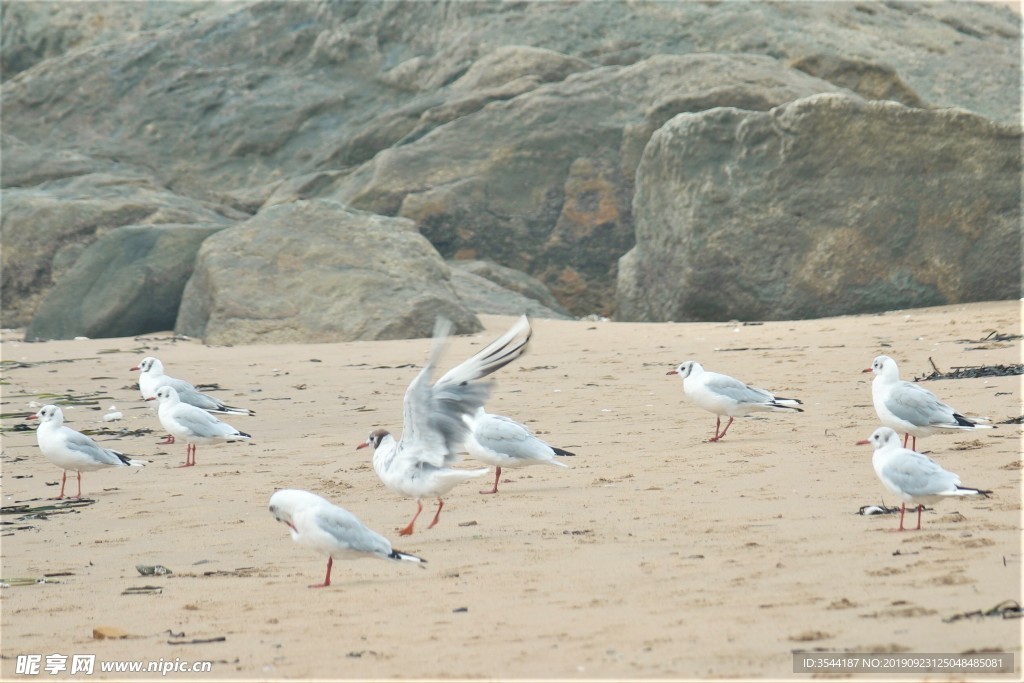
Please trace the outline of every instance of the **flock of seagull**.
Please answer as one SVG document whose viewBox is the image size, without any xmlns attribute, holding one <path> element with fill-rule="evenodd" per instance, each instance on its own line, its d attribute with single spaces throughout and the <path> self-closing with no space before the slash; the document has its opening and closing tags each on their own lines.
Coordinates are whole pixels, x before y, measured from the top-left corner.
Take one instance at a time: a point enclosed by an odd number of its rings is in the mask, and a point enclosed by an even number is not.
<svg viewBox="0 0 1024 683">
<path fill-rule="evenodd" d="M 566 467 L 557 458 L 575 455 L 538 439 L 525 425 L 483 409 L 493 387 L 486 377 L 523 355 L 533 334 L 527 317 L 522 315 L 507 332 L 430 384 L 432 375 L 452 329 L 448 320 L 437 320 L 429 360 L 409 386 L 404 397 L 403 432 L 398 440 L 386 429 L 375 429 L 357 448 L 373 447 L 373 469 L 387 487 L 416 501 L 417 510 L 400 535 L 411 535 L 426 498 L 437 498 L 438 508 L 428 528 L 437 525 L 446 495 L 460 483 L 486 475 L 490 468 L 466 469 L 452 467 L 464 452 L 495 468 L 494 486 L 481 494 L 497 494 L 502 469 L 544 464 Z M 992 492 L 962 486 L 959 478 L 916 450 L 916 440 L 942 431 L 992 428 L 955 410 L 922 386 L 901 380 L 895 360 L 879 355 L 865 372 L 874 371 L 871 396 L 882 427 L 860 443 L 874 446 L 872 465 L 882 484 L 903 500 L 898 531 L 903 531 L 907 503 L 917 504 L 919 530 L 923 506 L 953 496 L 986 496 Z M 325 580 L 310 587 L 329 587 L 333 560 L 367 557 L 422 563 L 424 559 L 393 549 L 390 542 L 346 510 L 313 493 L 295 489 L 277 490 L 269 500 L 269 512 L 288 527 L 293 540 L 328 556 Z M 185 467 L 195 466 L 196 445 L 248 440 L 251 436 L 218 419 L 217 415 L 255 415 L 251 410 L 229 406 L 182 380 L 167 376 L 159 359 L 147 357 L 131 370 L 140 371 L 139 386 L 143 399 L 158 401 L 158 419 L 168 435 L 161 444 L 186 443 Z M 783 398 L 729 376 L 705 370 L 697 361 L 686 361 L 666 374 L 680 376 L 685 394 L 699 406 L 717 416 L 713 443 L 723 439 L 735 418 L 759 411 L 802 411 L 800 400 Z M 31 417 L 41 421 L 36 431 L 38 447 L 48 460 L 64 470 L 58 500 L 64 497 L 67 471 L 78 472 L 78 493 L 81 498 L 81 473 L 110 467 L 143 466 L 145 462 L 101 446 L 89 437 L 64 425 L 61 408 L 47 404 Z M 897 431 L 905 435 L 901 446 Z M 729 418 L 723 430 L 722 417 Z"/>
</svg>

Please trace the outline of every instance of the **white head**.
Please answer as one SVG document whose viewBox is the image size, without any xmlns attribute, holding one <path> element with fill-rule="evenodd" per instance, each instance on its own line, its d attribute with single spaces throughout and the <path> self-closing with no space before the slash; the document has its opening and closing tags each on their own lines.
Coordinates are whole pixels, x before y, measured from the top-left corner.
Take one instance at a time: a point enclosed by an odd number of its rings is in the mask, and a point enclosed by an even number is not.
<svg viewBox="0 0 1024 683">
<path fill-rule="evenodd" d="M 891 358 L 885 355 L 879 355 L 873 361 L 870 370 L 877 376 L 881 376 L 887 379 L 899 380 L 899 371 L 896 362 Z"/>
<path fill-rule="evenodd" d="M 163 367 L 161 362 L 154 357 L 146 357 L 135 367 L 131 370 L 139 370 L 143 373 L 150 373 L 156 375 L 163 374 Z"/>
<path fill-rule="evenodd" d="M 370 433 L 366 441 L 360 444 L 356 448 L 356 450 L 367 447 L 371 447 L 376 450 L 383 441 L 385 437 L 390 436 L 390 434 L 387 430 L 381 429 L 376 429 Z"/>
<path fill-rule="evenodd" d="M 900 443 L 898 434 L 890 428 L 886 427 L 880 427 L 874 431 L 868 439 L 859 441 L 858 440 L 857 445 L 872 445 L 875 450 L 881 449 L 881 448 L 894 446 L 899 447 Z"/>
<path fill-rule="evenodd" d="M 328 504 L 326 500 L 321 497 L 304 490 L 290 489 L 282 489 L 272 495 L 269 502 L 269 510 L 276 520 L 287 525 L 291 531 L 293 538 L 299 533 L 294 524 L 294 517 L 301 509 Z"/>
<path fill-rule="evenodd" d="M 52 405 L 45 405 L 37 413 L 29 417 L 29 419 L 39 419 L 41 424 L 50 424 L 59 425 L 63 424 L 64 419 L 62 411 L 58 406 Z"/>
<path fill-rule="evenodd" d="M 170 386 L 162 386 L 156 391 L 155 398 L 160 405 L 173 405 L 179 403 L 180 399 L 177 390 Z M 150 401 L 154 399 L 146 399 Z"/>
<path fill-rule="evenodd" d="M 703 368 L 697 361 L 687 361 L 677 366 L 677 368 L 666 373 L 668 375 L 679 375 L 681 379 L 685 380 L 688 377 L 695 372 L 700 372 Z"/>
</svg>

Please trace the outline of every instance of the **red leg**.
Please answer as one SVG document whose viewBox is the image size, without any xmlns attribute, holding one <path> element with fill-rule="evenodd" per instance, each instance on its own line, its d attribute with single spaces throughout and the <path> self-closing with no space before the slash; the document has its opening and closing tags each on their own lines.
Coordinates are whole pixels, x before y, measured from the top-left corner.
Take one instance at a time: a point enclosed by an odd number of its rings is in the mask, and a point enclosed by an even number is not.
<svg viewBox="0 0 1024 683">
<path fill-rule="evenodd" d="M 326 573 L 325 579 L 323 583 L 319 584 L 313 584 L 308 587 L 312 588 L 319 588 L 326 587 L 330 586 L 330 579 L 333 561 L 333 557 L 329 556 Z"/>
<path fill-rule="evenodd" d="M 897 531 L 904 531 L 904 526 L 903 526 L 905 511 L 905 502 L 901 504 L 901 513 L 899 525 Z"/>
<path fill-rule="evenodd" d="M 195 465 L 195 460 L 194 456 L 196 447 L 195 444 L 187 444 L 186 449 L 186 460 L 184 464 L 177 466 L 180 468 L 189 467 Z"/>
<path fill-rule="evenodd" d="M 906 448 L 910 437 L 910 433 L 905 433 L 903 444 L 903 447 Z"/>
<path fill-rule="evenodd" d="M 916 451 L 916 436 L 915 436 L 913 437 L 912 438 L 912 450 Z"/>
<path fill-rule="evenodd" d="M 716 442 L 722 439 L 726 434 L 726 433 L 733 422 L 734 418 L 730 417 L 728 422 L 725 427 L 719 435 L 717 432 L 717 423 L 716 426 L 716 437 L 710 440 Z"/>
<path fill-rule="evenodd" d="M 77 499 L 81 499 L 82 495 L 81 490 L 81 470 L 77 474 L 77 482 L 78 488 L 77 495 L 74 497 Z"/>
<path fill-rule="evenodd" d="M 915 530 L 920 530 L 921 528 L 921 516 L 923 509 L 923 505 L 919 503 L 918 508 L 918 517 L 917 526 Z"/>
<path fill-rule="evenodd" d="M 435 515 L 432 521 L 428 526 L 428 529 L 434 527 L 438 523 L 440 514 L 444 504 L 442 499 L 438 498 L 439 504 Z"/>
<path fill-rule="evenodd" d="M 422 502 L 419 500 L 417 500 L 417 511 L 412 519 L 408 524 L 408 525 L 399 531 L 399 535 L 404 536 L 411 535 L 413 532 L 413 527 L 416 520 L 420 514 L 422 510 Z"/>
<path fill-rule="evenodd" d="M 66 469 L 62 475 L 61 485 L 61 489 L 59 494 L 56 500 L 60 500 L 64 498 L 64 492 L 66 480 Z"/>
<path fill-rule="evenodd" d="M 720 424 L 721 424 L 720 420 L 720 416 L 716 416 L 716 427 L 715 434 L 708 442 L 717 442 L 720 438 L 719 434 Z"/>
<path fill-rule="evenodd" d="M 496 467 L 496 471 L 494 483 L 492 490 L 483 490 L 478 493 L 485 494 L 496 494 L 498 491 L 498 484 L 500 477 L 501 471 L 501 467 Z"/>
</svg>

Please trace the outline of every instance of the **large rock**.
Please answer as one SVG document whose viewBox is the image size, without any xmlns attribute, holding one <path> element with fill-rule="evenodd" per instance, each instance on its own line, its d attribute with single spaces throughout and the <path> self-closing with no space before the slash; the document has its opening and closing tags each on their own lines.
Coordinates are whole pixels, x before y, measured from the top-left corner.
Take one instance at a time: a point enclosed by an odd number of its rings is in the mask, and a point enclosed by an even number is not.
<svg viewBox="0 0 1024 683">
<path fill-rule="evenodd" d="M 226 227 L 222 225 L 164 225 L 155 226 L 127 226 L 110 231 L 88 247 L 43 300 L 26 332 L 26 339 L 65 339 L 83 336 L 94 338 L 129 336 L 172 329 L 176 320 L 183 290 L 192 272 L 196 255 L 204 239 Z"/>
<path fill-rule="evenodd" d="M 410 221 L 360 212 L 330 200 L 310 200 L 275 206 L 204 241 L 191 279 L 187 282 L 175 330 L 213 344 L 316 342 L 430 337 L 438 315 L 452 319 L 457 333 L 476 332 L 483 328 L 476 316 L 459 300 L 452 287 L 448 267 L 428 241 L 416 232 Z"/>
<path fill-rule="evenodd" d="M 767 109 L 782 102 L 759 92 L 768 82 L 750 82 L 747 69 L 721 70 L 715 83 L 695 83 L 671 95 L 680 78 L 622 86 L 622 92 L 600 95 L 601 86 L 620 87 L 607 70 L 639 74 L 657 56 L 745 54 L 774 61 L 782 95 L 795 76 L 783 66 L 793 63 L 834 82 L 815 92 L 853 88 L 866 97 L 919 98 L 933 107 L 963 106 L 1004 124 L 1020 122 L 1020 14 L 986 3 L 843 2 L 836 3 L 639 2 L 614 0 L 600 3 L 402 2 L 5 3 L 0 7 L 4 80 L 0 95 L 4 132 L 67 156 L 72 173 L 83 173 L 94 159 L 145 169 L 159 187 L 252 214 L 267 205 L 317 197 L 351 198 L 392 162 L 375 157 L 407 154 L 406 147 L 439 148 L 434 137 L 457 143 L 451 132 L 492 132 L 514 111 L 541 128 L 529 146 L 487 145 L 493 171 L 483 178 L 459 173 L 468 153 L 420 158 L 424 180 L 381 199 L 388 213 L 410 216 L 446 256 L 491 259 L 542 278 L 577 313 L 611 310 L 616 260 L 633 243 L 629 217 L 634 167 L 651 132 L 676 113 L 720 105 Z M 595 149 L 583 149 L 555 124 L 568 108 L 580 110 L 567 124 L 576 126 L 592 103 L 608 120 L 586 126 L 579 138 L 593 135 Z M 38 177 L 67 177 L 56 157 L 45 160 Z M 604 106 L 626 92 L 638 93 L 635 106 Z M 534 154 L 552 162 L 534 181 Z M 19 163 L 21 176 L 31 178 L 32 163 Z M 561 157 L 550 148 L 571 142 Z M 377 200 L 366 195 L 366 207 L 376 211 Z M 1 142 L 5 168 L 11 151 Z M 811 94 L 797 87 L 790 98 Z"/>
<path fill-rule="evenodd" d="M 622 320 L 663 321 L 802 318 L 1021 296 L 1021 132 L 1018 126 L 1000 126 L 963 110 L 924 110 L 836 95 L 818 95 L 762 112 L 724 108 L 674 117 L 650 139 L 637 173 L 636 214 L 637 246 L 620 264 L 617 317 Z"/>
<path fill-rule="evenodd" d="M 525 314 L 531 317 L 539 318 L 572 319 L 569 315 L 545 306 L 535 299 L 513 290 L 504 287 L 492 280 L 469 270 L 457 267 L 458 261 L 448 262 L 451 267 L 451 282 L 460 300 L 471 310 L 477 314 L 505 315 L 516 316 Z"/>
<path fill-rule="evenodd" d="M 513 291 L 538 302 L 545 307 L 552 310 L 562 316 L 569 317 L 569 312 L 561 306 L 551 292 L 542 282 L 523 272 L 486 260 L 455 260 L 448 263 L 455 270 L 463 270 L 487 279 L 505 289 Z"/>
<path fill-rule="evenodd" d="M 759 103 L 766 108 L 810 94 L 835 90 L 834 86 L 762 56 L 689 55 L 653 57 L 626 67 L 607 67 L 575 74 L 563 81 L 545 84 L 510 100 L 493 102 L 475 114 L 462 116 L 409 143 L 384 150 L 356 172 L 337 179 L 337 197 L 361 209 L 409 217 L 446 258 L 486 258 L 539 277 L 573 315 L 611 312 L 617 258 L 633 245 L 633 228 L 630 210 L 633 177 L 640 150 L 652 132 L 675 113 L 722 104 Z"/>
<path fill-rule="evenodd" d="M 37 307 L 57 281 L 68 272 L 85 249 L 105 233 L 122 226 L 173 224 L 228 225 L 241 214 L 205 202 L 181 196 L 156 185 L 151 178 L 135 171 L 120 169 L 105 161 L 99 171 L 94 160 L 69 154 L 70 164 L 63 169 L 44 165 L 35 172 L 25 166 L 17 175 L 25 182 L 44 180 L 38 185 L 4 188 L 0 194 L 3 208 L 0 224 L 2 231 L 2 313 L 5 326 L 18 327 L 29 324 Z"/>
</svg>

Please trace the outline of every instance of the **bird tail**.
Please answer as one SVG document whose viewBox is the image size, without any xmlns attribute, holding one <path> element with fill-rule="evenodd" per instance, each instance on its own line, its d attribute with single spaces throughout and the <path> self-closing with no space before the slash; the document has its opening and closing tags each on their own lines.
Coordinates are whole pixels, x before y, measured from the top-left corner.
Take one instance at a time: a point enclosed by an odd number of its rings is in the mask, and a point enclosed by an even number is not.
<svg viewBox="0 0 1024 683">
<path fill-rule="evenodd" d="M 770 405 L 772 408 L 793 410 L 799 412 L 803 412 L 803 409 L 796 406 L 802 405 L 802 401 L 798 399 L 780 398 L 775 398 Z"/>
<path fill-rule="evenodd" d="M 426 560 L 414 555 L 394 550 L 393 550 L 388 556 L 388 558 L 400 561 L 407 561 L 424 564 L 427 562 Z"/>
<path fill-rule="evenodd" d="M 228 406 L 224 406 L 222 408 L 209 410 L 207 411 L 214 414 L 231 415 L 255 416 L 255 412 L 250 409 Z"/>
<path fill-rule="evenodd" d="M 553 452 L 557 456 L 575 456 L 575 453 L 573 453 L 557 447 L 552 447 Z"/>
<path fill-rule="evenodd" d="M 128 466 L 141 467 L 146 465 L 149 461 L 136 460 L 129 457 L 120 452 L 111 450 L 110 452 L 114 454 L 124 465 Z"/>
<path fill-rule="evenodd" d="M 994 492 L 990 490 L 983 490 L 966 487 L 956 486 L 955 491 L 949 495 L 957 495 L 961 496 L 968 495 L 978 495 L 987 498 Z"/>
<path fill-rule="evenodd" d="M 954 413 L 953 417 L 956 421 L 958 427 L 965 428 L 996 428 L 992 425 L 984 424 L 979 424 L 979 421 L 988 421 L 988 418 L 976 418 L 970 419 L 958 413 Z"/>
</svg>

